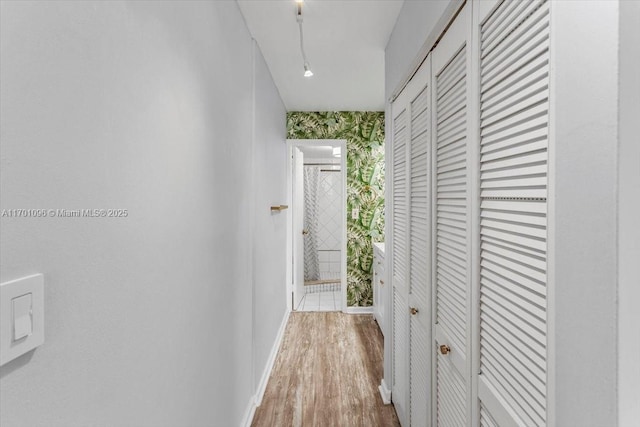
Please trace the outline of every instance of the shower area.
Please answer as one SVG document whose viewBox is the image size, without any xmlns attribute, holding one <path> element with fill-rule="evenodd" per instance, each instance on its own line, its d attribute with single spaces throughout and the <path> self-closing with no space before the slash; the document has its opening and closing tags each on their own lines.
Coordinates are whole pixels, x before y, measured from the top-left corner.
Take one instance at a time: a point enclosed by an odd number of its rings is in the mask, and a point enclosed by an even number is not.
<svg viewBox="0 0 640 427">
<path fill-rule="evenodd" d="M 339 154 L 333 147 L 326 147 L 331 149 L 332 156 L 315 158 L 311 149 L 304 152 L 303 180 L 304 196 L 303 207 L 304 211 L 303 226 L 304 272 L 304 296 L 296 310 L 303 311 L 342 311 L 342 266 L 343 218 L 346 214 L 343 207 L 343 179 Z"/>
</svg>

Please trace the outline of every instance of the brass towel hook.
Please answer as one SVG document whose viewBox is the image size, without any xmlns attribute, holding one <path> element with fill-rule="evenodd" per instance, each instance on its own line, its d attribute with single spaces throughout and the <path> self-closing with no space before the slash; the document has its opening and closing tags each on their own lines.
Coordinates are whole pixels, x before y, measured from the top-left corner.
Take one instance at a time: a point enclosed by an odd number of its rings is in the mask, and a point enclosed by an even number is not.
<svg viewBox="0 0 640 427">
<path fill-rule="evenodd" d="M 283 210 L 288 209 L 288 205 L 278 205 L 274 206 L 271 206 L 271 211 L 275 211 L 278 212 Z"/>
</svg>

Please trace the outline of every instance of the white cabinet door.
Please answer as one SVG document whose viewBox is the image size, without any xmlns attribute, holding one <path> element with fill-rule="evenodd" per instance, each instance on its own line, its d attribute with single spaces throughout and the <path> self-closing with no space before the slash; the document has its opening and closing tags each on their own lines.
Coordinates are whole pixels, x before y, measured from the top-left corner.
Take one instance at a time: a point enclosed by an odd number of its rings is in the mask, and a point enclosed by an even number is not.
<svg viewBox="0 0 640 427">
<path fill-rule="evenodd" d="M 482 426 L 546 426 L 547 332 L 547 161 L 549 112 L 549 4 L 545 1 L 536 1 L 502 2 L 479 18 L 480 30 L 480 287 L 479 383 L 480 417 Z"/>
<path fill-rule="evenodd" d="M 433 99 L 435 188 L 434 237 L 434 340 L 432 348 L 437 356 L 434 362 L 433 385 L 433 426 L 464 426 L 470 424 L 470 307 L 471 253 L 469 157 L 468 153 L 469 135 L 468 110 L 470 62 L 468 36 L 470 32 L 470 8 L 468 4 L 461 11 L 458 16 L 433 52 Z"/>
</svg>

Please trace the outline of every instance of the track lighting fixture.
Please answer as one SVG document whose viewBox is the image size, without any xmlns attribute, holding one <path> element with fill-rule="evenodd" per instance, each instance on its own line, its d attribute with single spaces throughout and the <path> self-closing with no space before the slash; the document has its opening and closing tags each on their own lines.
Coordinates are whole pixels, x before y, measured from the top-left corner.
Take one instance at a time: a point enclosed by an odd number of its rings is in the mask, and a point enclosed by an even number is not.
<svg viewBox="0 0 640 427">
<path fill-rule="evenodd" d="M 300 43 L 300 48 L 302 56 L 303 61 L 304 73 L 304 77 L 310 77 L 314 75 L 310 68 L 309 62 L 308 62 L 304 48 L 303 30 L 302 23 L 303 25 L 302 9 L 302 5 L 304 0 L 296 0 L 297 9 L 296 18 L 299 27 Z"/>
<path fill-rule="evenodd" d="M 305 77 L 309 77 L 313 76 L 313 72 L 311 71 L 309 66 L 308 63 L 305 63 L 304 66 L 304 75 Z"/>
</svg>

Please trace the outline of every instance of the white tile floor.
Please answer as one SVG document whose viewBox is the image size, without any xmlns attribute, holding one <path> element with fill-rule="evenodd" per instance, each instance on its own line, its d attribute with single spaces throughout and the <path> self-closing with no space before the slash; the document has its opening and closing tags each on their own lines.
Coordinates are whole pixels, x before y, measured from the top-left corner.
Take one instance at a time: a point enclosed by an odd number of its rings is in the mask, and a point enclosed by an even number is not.
<svg viewBox="0 0 640 427">
<path fill-rule="evenodd" d="M 304 296 L 297 309 L 299 311 L 342 311 L 341 291 L 326 291 L 324 292 L 320 292 L 308 293 Z"/>
</svg>

